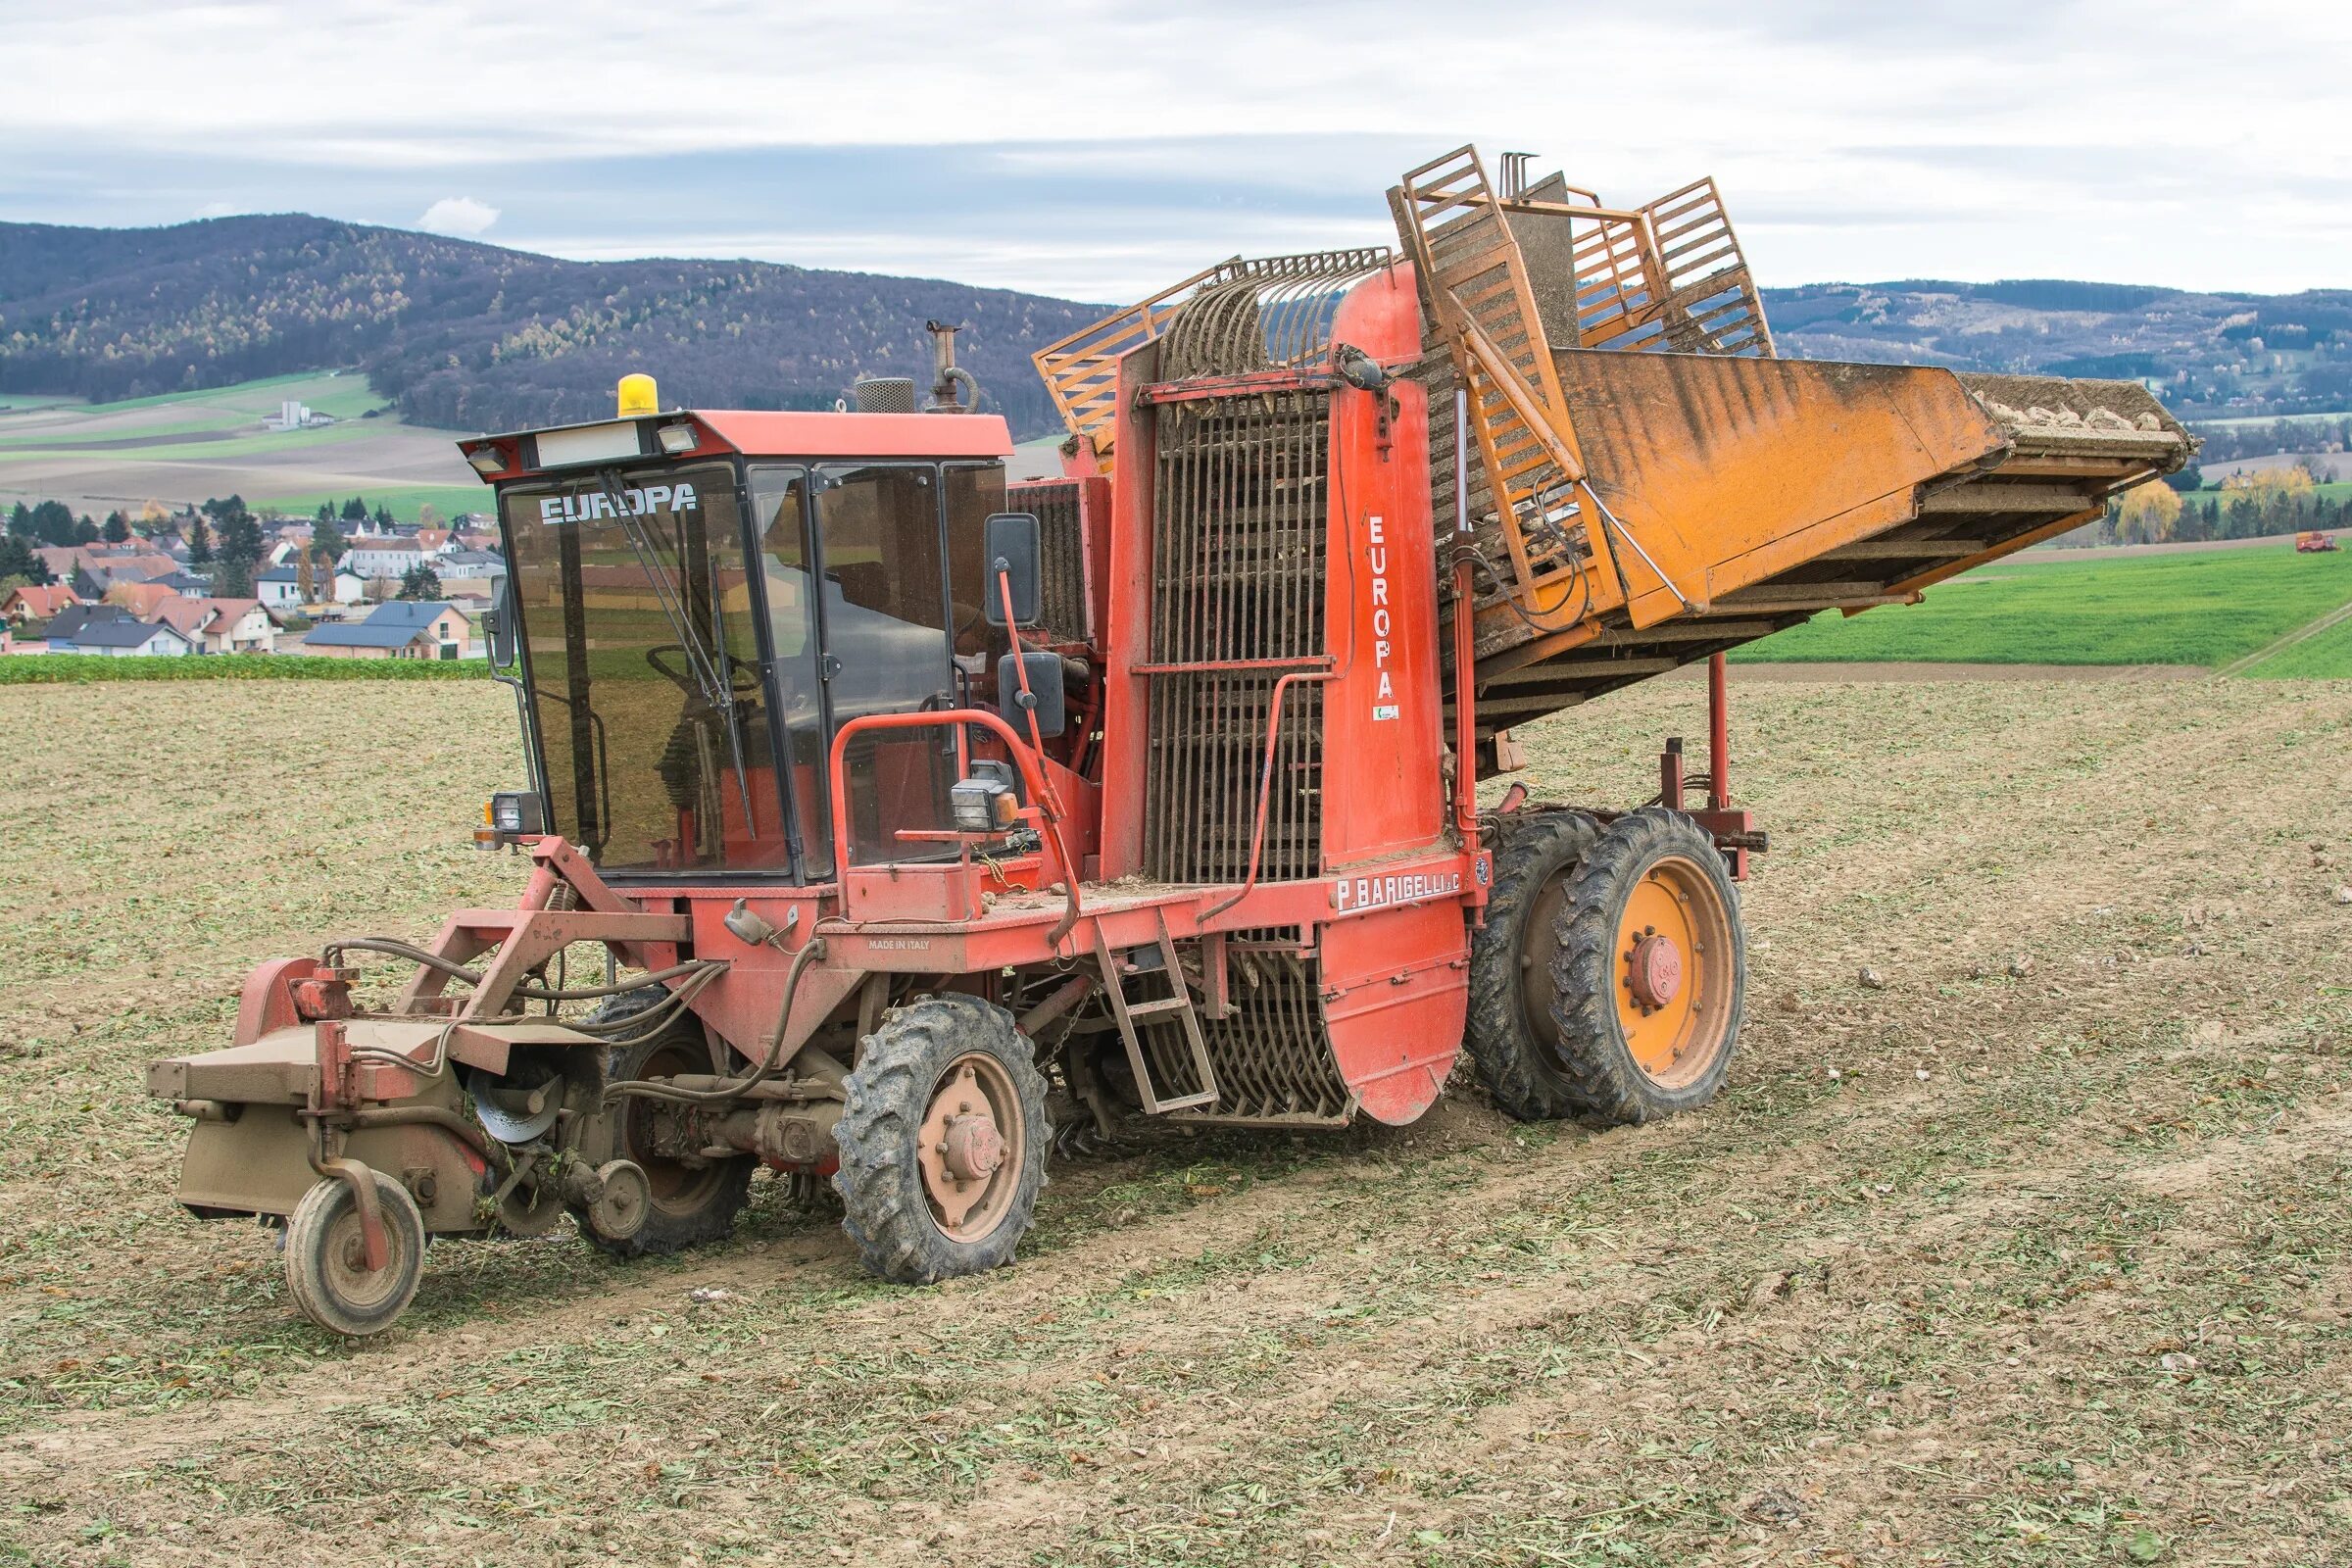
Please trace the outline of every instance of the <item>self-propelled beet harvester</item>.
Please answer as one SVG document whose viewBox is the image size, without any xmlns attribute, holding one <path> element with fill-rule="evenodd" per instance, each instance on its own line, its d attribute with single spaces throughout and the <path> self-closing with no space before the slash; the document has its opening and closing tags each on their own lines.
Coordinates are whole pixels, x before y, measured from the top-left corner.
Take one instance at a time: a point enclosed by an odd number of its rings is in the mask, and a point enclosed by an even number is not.
<svg viewBox="0 0 2352 1568">
<path fill-rule="evenodd" d="M 178 1197 L 194 1213 L 282 1222 L 290 1295 L 316 1322 L 354 1335 L 387 1327 L 416 1293 L 427 1235 L 544 1232 L 569 1214 L 591 1244 L 620 1255 L 667 1251 L 726 1234 L 760 1164 L 834 1188 L 866 1266 L 910 1285 L 1004 1264 L 1031 1223 L 1050 1144 L 1049 1090 L 1065 1122 L 1106 1137 L 1132 1117 L 1291 1128 L 1410 1122 L 1433 1105 L 1465 1049 L 1487 1092 L 1511 1115 L 1640 1121 L 1707 1102 L 1723 1081 L 1742 1012 L 1743 941 L 1735 885 L 1765 837 L 1733 800 L 1719 657 L 1703 781 L 1668 743 L 1656 801 L 1631 809 L 1477 803 L 1477 781 L 1513 764 L 1512 727 L 1835 609 L 1879 606 L 2096 515 L 2110 492 L 2180 466 L 2191 443 L 2140 386 L 1781 360 L 1711 181 L 1628 210 L 1506 161 L 1499 189 L 1469 148 L 1411 172 L 1392 195 L 1402 247 L 1226 263 L 1046 350 L 1037 363 L 1070 427 L 1061 478 L 1007 485 L 1005 422 L 978 412 L 946 334 L 929 412 L 906 381 L 862 383 L 856 413 L 667 410 L 633 376 L 614 420 L 466 440 L 464 455 L 496 489 L 512 588 L 492 614 L 493 668 L 516 688 L 532 782 L 492 802 L 477 840 L 527 854 L 530 879 L 515 908 L 459 910 L 426 942 L 349 936 L 249 977 L 232 1047 L 153 1063 L 149 1086 L 194 1120 Z M 359 983 L 362 954 L 401 965 L 397 995 Z"/>
</svg>

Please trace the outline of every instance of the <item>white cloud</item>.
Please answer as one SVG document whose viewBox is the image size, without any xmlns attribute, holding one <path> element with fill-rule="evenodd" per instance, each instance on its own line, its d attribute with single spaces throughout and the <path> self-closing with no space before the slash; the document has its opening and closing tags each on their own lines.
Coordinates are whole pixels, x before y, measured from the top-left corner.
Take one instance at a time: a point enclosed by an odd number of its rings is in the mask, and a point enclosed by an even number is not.
<svg viewBox="0 0 2352 1568">
<path fill-rule="evenodd" d="M 426 231 L 456 236 L 473 236 L 485 233 L 498 220 L 502 211 L 468 196 L 443 198 L 435 202 L 416 220 L 416 226 Z"/>
<path fill-rule="evenodd" d="M 229 149 L 258 167 L 248 211 L 286 206 L 282 191 L 366 176 L 409 211 L 436 190 L 535 188 L 532 204 L 498 229 L 506 243 L 546 243 L 527 223 L 610 232 L 627 198 L 604 193 L 597 162 L 745 154 L 810 159 L 938 141 L 1004 148 L 998 167 L 1037 232 L 1107 281 L 1109 256 L 1155 233 L 1131 221 L 1137 182 L 1195 173 L 1300 231 L 1270 249 L 1310 245 L 1316 192 L 1356 192 L 1366 238 L 1388 227 L 1382 192 L 1405 164 L 1464 142 L 1532 149 L 1615 202 L 1639 201 L 1707 172 L 1718 175 L 1766 282 L 1888 275 L 2075 275 L 2246 288 L 2344 285 L 2352 248 L 2352 149 L 2342 136 L 2344 61 L 2352 60 L 2352 8 L 2292 0 L 1973 0 L 1968 9 L 1866 0 L 1654 0 L 1628 8 L 1515 0 L 1452 7 L 1420 0 L 1012 0 L 987 7 L 919 0 L 759 7 L 748 0 L 530 0 L 488 10 L 457 0 L 256 0 L 175 7 L 111 0 L 43 8 L 0 3 L 0 56 L 33 91 L 0 96 L 0 139 L 24 170 L 74 160 L 69 193 Z M 795 214 L 790 249 L 830 259 L 872 227 L 869 215 Z M 1217 249 L 1176 234 L 1150 273 L 1179 276 Z M 0 218 L 52 218 L 71 198 L 59 196 L 0 203 Z M 1005 255 L 991 276 L 1039 284 L 1061 272 Z M 287 92 L 286 82 L 346 81 L 370 107 L 355 120 L 347 94 Z M 1170 123 L 1215 127 L 1221 146 L 1170 139 Z M 478 235 L 440 214 L 488 208 L 438 202 L 423 223 Z M 875 51 L 874 38 L 922 36 L 922 51 Z"/>
</svg>

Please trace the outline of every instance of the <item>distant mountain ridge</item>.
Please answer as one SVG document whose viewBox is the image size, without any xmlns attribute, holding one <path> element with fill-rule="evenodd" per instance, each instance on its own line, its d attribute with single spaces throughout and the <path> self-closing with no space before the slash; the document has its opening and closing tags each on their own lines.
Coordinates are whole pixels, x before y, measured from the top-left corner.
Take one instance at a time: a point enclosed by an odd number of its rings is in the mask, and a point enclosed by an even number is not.
<svg viewBox="0 0 2352 1568">
<path fill-rule="evenodd" d="M 602 417 L 619 374 L 647 369 L 677 399 L 711 407 L 828 408 L 859 374 L 930 375 L 925 318 L 970 322 L 958 350 L 994 407 L 1026 438 L 1058 428 L 1028 353 L 1100 316 L 1104 308 L 1009 290 L 744 261 L 574 262 L 410 231 L 287 215 L 220 219 L 151 229 L 99 229 L 0 222 L 0 392 L 67 392 L 108 401 L 360 364 L 378 394 L 410 421 L 468 431 Z M 1784 355 L 2152 379 L 2176 411 L 2189 416 L 2352 410 L 2352 289 L 2274 296 L 2060 280 L 1967 283 L 1913 280 L 1764 289 L 1767 313 Z"/>
<path fill-rule="evenodd" d="M 632 369 L 654 373 L 672 397 L 710 407 L 826 408 L 861 374 L 931 375 L 926 318 L 970 323 L 957 351 L 982 385 L 985 407 L 1004 412 L 1023 436 L 1055 428 L 1054 414 L 1027 359 L 1028 351 L 1101 316 L 1102 308 L 1007 290 L 744 261 L 572 262 L 416 232 L 292 215 L 216 219 L 156 229 L 99 229 L 0 222 L 0 391 L 67 392 L 106 402 L 359 364 L 379 395 L 412 421 L 469 431 L 557 423 L 608 416 L 615 380 Z"/>
<path fill-rule="evenodd" d="M 2352 290 L 2318 290 L 2289 295 L 2191 291 L 2153 286 L 2055 280 L 2015 280 L 1987 283 L 1913 280 L 1863 284 L 1832 283 L 1761 291 L 1780 352 L 1792 357 L 1949 366 L 1954 368 L 2154 380 L 2174 412 L 2191 416 L 2352 410 Z"/>
</svg>

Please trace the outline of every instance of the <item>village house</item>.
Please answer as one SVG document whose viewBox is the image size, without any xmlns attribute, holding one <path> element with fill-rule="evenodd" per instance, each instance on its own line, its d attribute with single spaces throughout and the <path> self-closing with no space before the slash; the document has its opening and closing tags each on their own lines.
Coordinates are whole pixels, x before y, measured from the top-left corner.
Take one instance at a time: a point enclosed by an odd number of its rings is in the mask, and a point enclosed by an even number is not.
<svg viewBox="0 0 2352 1568">
<path fill-rule="evenodd" d="M 428 560 L 431 554 L 414 538 L 394 535 L 360 535 L 350 539 L 350 548 L 338 564 L 340 569 L 352 571 L 364 579 L 387 578 L 397 582 L 410 570 Z"/>
<path fill-rule="evenodd" d="M 192 652 L 190 640 L 169 624 L 123 619 L 93 620 L 83 624 L 69 641 L 61 642 L 53 630 L 48 642 L 49 652 L 89 654 L 111 657 L 184 657 Z"/>
<path fill-rule="evenodd" d="M 96 598 L 102 602 L 119 606 L 126 611 L 134 618 L 152 621 L 165 604 L 181 600 L 181 596 L 172 588 L 157 582 L 124 582 L 112 585 Z"/>
<path fill-rule="evenodd" d="M 102 604 L 88 605 L 76 603 L 66 606 L 53 616 L 45 632 L 53 651 L 65 651 L 58 646 L 61 641 L 69 643 L 85 625 L 104 620 L 131 620 L 136 618 L 119 606 Z"/>
<path fill-rule="evenodd" d="M 504 559 L 493 553 L 468 550 L 452 550 L 434 562 L 432 566 L 442 585 L 442 592 L 450 598 L 488 601 L 493 595 L 496 581 L 506 575 L 508 569 Z"/>
<path fill-rule="evenodd" d="M 301 646 L 304 653 L 346 659 L 413 659 L 454 661 L 467 657 L 470 650 L 470 623 L 461 610 L 448 603 L 394 601 L 379 605 L 364 621 L 319 625 L 307 634 Z"/>
<path fill-rule="evenodd" d="M 42 586 L 24 585 L 11 590 L 0 602 L 0 620 L 12 625 L 23 625 L 30 621 L 47 621 L 69 607 L 78 603 L 69 587 L 59 584 Z"/>
<path fill-rule="evenodd" d="M 364 600 L 366 583 L 353 571 L 314 566 L 310 598 L 303 597 L 300 568 L 296 565 L 284 565 L 264 571 L 255 577 L 257 594 L 262 603 L 277 612 L 296 612 L 313 603 L 356 604 Z"/>
<path fill-rule="evenodd" d="M 167 587 L 185 598 L 199 599 L 211 596 L 213 580 L 211 576 L 190 572 L 184 567 L 151 580 L 154 585 Z"/>
<path fill-rule="evenodd" d="M 179 567 L 168 555 L 146 554 L 104 557 L 86 555 L 74 564 L 70 572 L 59 571 L 52 562 L 52 571 L 73 585 L 78 597 L 89 600 L 103 599 L 109 588 L 119 585 L 149 582 L 172 574 Z"/>
<path fill-rule="evenodd" d="M 187 640 L 196 654 L 274 653 L 278 623 L 271 612 L 255 599 L 177 599 L 162 607 L 151 620 L 171 626 Z"/>
</svg>

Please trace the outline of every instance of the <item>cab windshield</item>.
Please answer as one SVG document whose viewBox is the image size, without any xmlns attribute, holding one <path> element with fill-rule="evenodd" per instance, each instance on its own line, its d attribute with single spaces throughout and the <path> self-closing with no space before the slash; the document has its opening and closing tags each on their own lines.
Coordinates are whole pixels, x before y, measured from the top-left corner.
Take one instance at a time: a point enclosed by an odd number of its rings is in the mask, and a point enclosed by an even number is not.
<svg viewBox="0 0 2352 1568">
<path fill-rule="evenodd" d="M 755 463 L 741 479 L 731 463 L 612 469 L 510 488 L 502 501 L 512 567 L 511 592 L 552 830 L 576 843 L 605 873 L 758 872 L 822 881 L 836 873 L 827 761 L 834 733 L 858 716 L 953 709 L 967 701 L 1004 642 L 980 613 L 985 518 L 1004 505 L 1003 466 L 995 463 Z M 956 853 L 902 831 L 945 828 L 956 768 L 954 733 L 940 727 L 868 733 L 848 746 L 846 831 L 855 864 Z"/>
<path fill-rule="evenodd" d="M 544 754 L 550 824 L 606 870 L 790 869 L 791 857 L 769 751 L 768 718 L 742 554 L 742 523 L 732 466 L 711 465 L 642 471 L 612 470 L 512 491 L 505 500 L 513 584 L 537 731 Z"/>
</svg>

